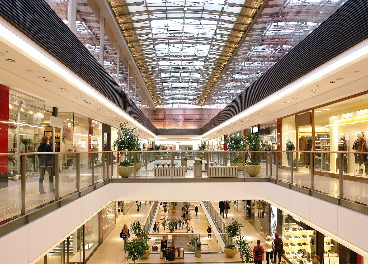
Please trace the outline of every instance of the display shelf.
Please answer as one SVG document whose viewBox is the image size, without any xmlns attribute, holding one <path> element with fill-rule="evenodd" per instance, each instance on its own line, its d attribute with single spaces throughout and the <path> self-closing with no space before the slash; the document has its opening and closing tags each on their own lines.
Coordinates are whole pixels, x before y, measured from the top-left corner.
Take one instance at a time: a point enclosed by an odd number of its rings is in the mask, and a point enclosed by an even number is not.
<svg viewBox="0 0 368 264">
<path fill-rule="evenodd" d="M 307 264 L 311 263 L 311 237 L 313 234 L 313 230 L 305 230 L 296 224 L 287 224 L 287 226 L 283 228 L 283 238 L 285 254 L 286 258 L 292 263 L 298 264 L 303 263 Z"/>
</svg>

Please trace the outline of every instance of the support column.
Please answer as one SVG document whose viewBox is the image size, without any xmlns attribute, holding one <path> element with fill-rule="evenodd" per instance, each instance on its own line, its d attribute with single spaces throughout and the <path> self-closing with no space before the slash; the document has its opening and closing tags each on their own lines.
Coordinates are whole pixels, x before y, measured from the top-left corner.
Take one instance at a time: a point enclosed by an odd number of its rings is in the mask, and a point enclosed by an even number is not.
<svg viewBox="0 0 368 264">
<path fill-rule="evenodd" d="M 68 26 L 73 33 L 76 34 L 76 23 L 77 5 L 77 0 L 69 0 L 68 7 Z"/>
<path fill-rule="evenodd" d="M 99 58 L 99 62 L 103 67 L 104 65 L 104 44 L 105 26 L 105 21 L 103 17 L 100 17 L 100 43 Z"/>
<path fill-rule="evenodd" d="M 9 88 L 0 84 L 0 121 L 9 121 Z M 0 188 L 8 187 L 8 179 L 7 174 L 9 169 L 8 166 L 8 157 L 3 155 L 0 159 Z M 0 123 L 0 153 L 8 153 L 8 123 Z M 20 160 L 18 157 L 18 165 L 20 168 Z M 17 142 L 17 148 L 19 145 L 19 139 Z M 19 132 L 18 135 L 19 137 Z"/>
</svg>

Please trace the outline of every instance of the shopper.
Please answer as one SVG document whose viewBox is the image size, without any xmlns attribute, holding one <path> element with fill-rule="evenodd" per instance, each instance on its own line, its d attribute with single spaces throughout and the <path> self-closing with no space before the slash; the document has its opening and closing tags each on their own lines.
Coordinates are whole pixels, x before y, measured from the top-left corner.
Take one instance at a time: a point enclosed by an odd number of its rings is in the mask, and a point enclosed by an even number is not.
<svg viewBox="0 0 368 264">
<path fill-rule="evenodd" d="M 315 255 L 313 260 L 313 264 L 320 264 L 320 257 L 317 255 Z"/>
<path fill-rule="evenodd" d="M 136 201 L 137 212 L 139 211 L 140 205 L 139 207 L 139 203 L 140 202 Z"/>
<path fill-rule="evenodd" d="M 273 242 L 271 237 L 269 236 L 267 236 L 265 244 L 266 258 L 267 264 L 269 264 L 269 261 L 273 262 Z"/>
<path fill-rule="evenodd" d="M 182 229 L 182 220 L 180 219 L 178 220 L 179 228 L 180 229 Z"/>
<path fill-rule="evenodd" d="M 166 225 L 166 218 L 164 217 L 162 221 L 162 225 L 165 231 Z"/>
<path fill-rule="evenodd" d="M 156 233 L 157 227 L 157 223 L 155 221 L 153 228 L 153 232 Z"/>
<path fill-rule="evenodd" d="M 260 240 L 257 240 L 257 244 L 253 249 L 254 260 L 255 264 L 262 264 L 262 260 L 264 259 L 264 249 L 260 244 Z"/>
<path fill-rule="evenodd" d="M 195 211 L 197 217 L 198 211 L 198 206 L 195 206 Z"/>
<path fill-rule="evenodd" d="M 220 201 L 219 203 L 220 215 L 222 214 L 223 218 L 224 216 L 224 207 L 225 209 L 224 205 L 224 201 Z"/>
<path fill-rule="evenodd" d="M 163 252 L 163 256 L 165 259 L 166 262 L 167 260 L 167 240 L 165 235 L 161 241 L 161 251 Z"/>
<path fill-rule="evenodd" d="M 224 212 L 227 219 L 228 211 L 230 209 L 230 205 L 228 201 L 227 200 L 224 204 Z"/>
<path fill-rule="evenodd" d="M 130 236 L 129 230 L 126 224 L 124 224 L 123 228 L 120 234 L 120 237 L 123 238 L 124 244 L 124 250 L 126 245 L 126 244 L 128 240 L 128 239 Z"/>
<path fill-rule="evenodd" d="M 54 188 L 53 179 L 53 155 L 51 154 L 40 154 L 39 156 L 38 154 L 40 171 L 39 186 L 39 190 L 40 194 L 42 194 L 46 193 L 44 189 L 44 184 L 43 186 L 45 171 L 47 170 L 49 178 L 49 188 L 50 192 L 53 192 Z M 37 152 L 52 152 L 52 148 L 51 147 L 48 143 L 48 139 L 49 140 L 47 136 L 43 136 L 41 140 L 40 144 L 38 147 Z"/>
<path fill-rule="evenodd" d="M 174 221 L 175 219 L 175 230 L 177 230 L 178 221 L 177 221 L 175 217 Z"/>
<path fill-rule="evenodd" d="M 283 253 L 284 252 L 283 247 L 283 243 L 281 238 L 280 238 L 278 233 L 275 233 L 274 246 L 274 263 L 278 264 L 282 263 L 281 262 L 281 256 Z M 276 257 L 278 257 L 278 262 L 276 263 Z"/>
<path fill-rule="evenodd" d="M 157 228 L 157 233 L 159 233 L 159 230 L 160 226 L 158 221 L 156 226 Z"/>
<path fill-rule="evenodd" d="M 209 240 L 210 238 L 211 240 L 211 236 L 212 230 L 210 226 L 208 226 L 207 231 Z"/>
</svg>

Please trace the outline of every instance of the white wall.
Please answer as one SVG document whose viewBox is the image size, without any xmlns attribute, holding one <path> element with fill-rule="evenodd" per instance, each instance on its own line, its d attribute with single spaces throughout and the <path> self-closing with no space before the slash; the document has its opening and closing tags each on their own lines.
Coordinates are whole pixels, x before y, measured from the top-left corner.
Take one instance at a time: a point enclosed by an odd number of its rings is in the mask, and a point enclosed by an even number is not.
<svg viewBox="0 0 368 264">
<path fill-rule="evenodd" d="M 104 206 L 112 200 L 148 200 L 181 201 L 224 200 L 226 199 L 233 200 L 262 199 L 267 200 L 306 223 L 362 255 L 368 258 L 368 244 L 366 240 L 368 233 L 366 226 L 368 222 L 368 216 L 274 184 L 266 182 L 217 182 L 181 183 L 170 182 L 166 183 L 115 183 L 109 184 L 57 210 L 1 238 L 0 244 L 2 260 L 7 260 L 7 264 L 15 264 L 30 263 L 47 252 Z M 16 247 L 18 254 L 13 254 Z"/>
</svg>

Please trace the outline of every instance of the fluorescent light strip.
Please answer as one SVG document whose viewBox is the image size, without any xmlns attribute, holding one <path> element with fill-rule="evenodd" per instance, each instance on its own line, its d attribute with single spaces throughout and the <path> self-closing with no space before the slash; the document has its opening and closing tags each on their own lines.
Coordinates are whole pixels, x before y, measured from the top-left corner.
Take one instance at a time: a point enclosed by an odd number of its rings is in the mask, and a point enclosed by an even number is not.
<svg viewBox="0 0 368 264">
<path fill-rule="evenodd" d="M 326 63 L 322 65 L 313 71 L 301 78 L 292 83 L 256 104 L 252 106 L 235 116 L 216 127 L 202 135 L 202 138 L 207 136 L 212 133 L 225 127 L 240 119 L 245 117 L 285 97 L 298 90 L 300 90 L 332 74 L 351 63 L 356 62 L 360 60 L 365 58 L 368 54 L 368 39 L 360 43 L 352 48 Z"/>
<path fill-rule="evenodd" d="M 36 44 L 18 31 L 3 19 L 1 17 L 0 22 L 0 33 L 1 41 L 16 49 L 19 52 L 45 68 L 52 73 L 70 84 L 82 92 L 87 94 L 101 103 L 127 120 L 151 135 L 154 136 L 156 135 L 142 125 L 130 116 L 124 111 L 101 94 L 91 86 L 66 67 Z"/>
</svg>

